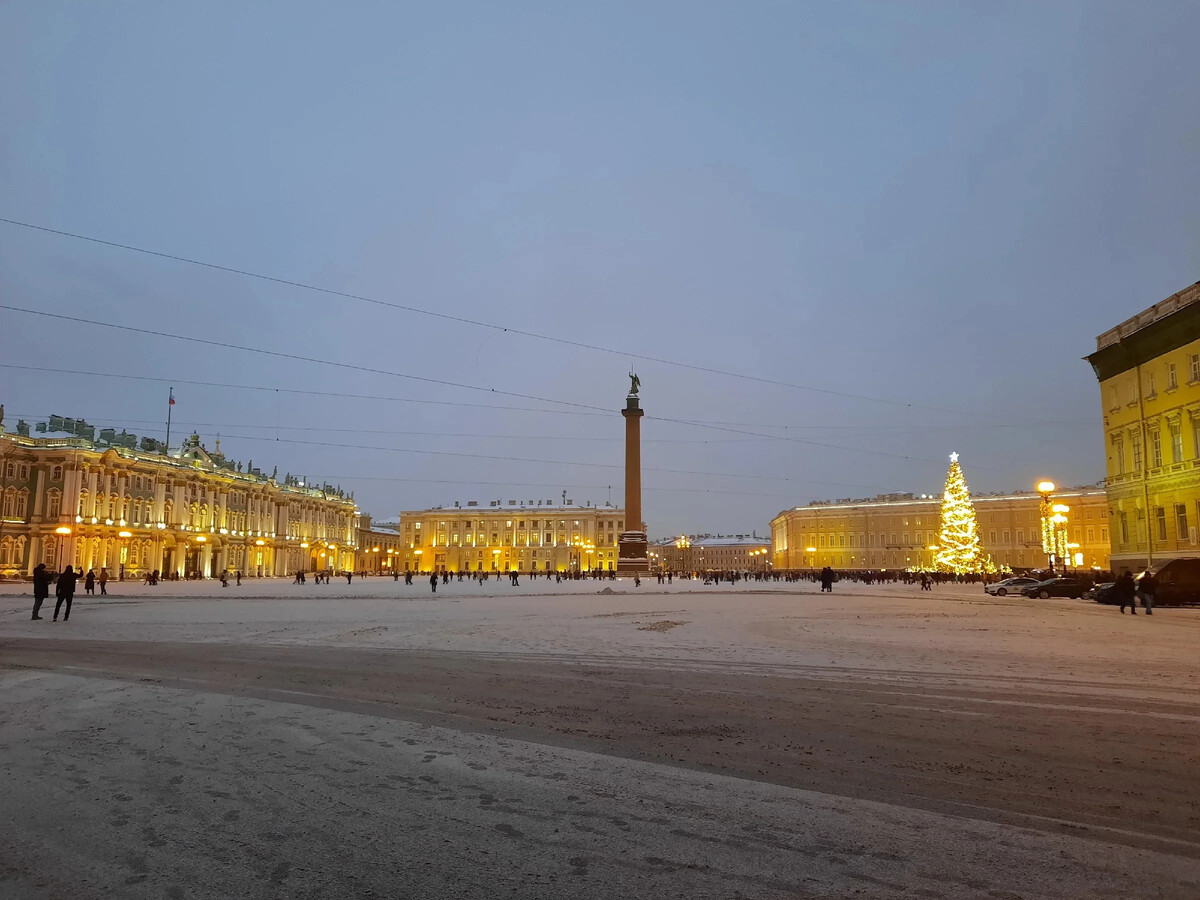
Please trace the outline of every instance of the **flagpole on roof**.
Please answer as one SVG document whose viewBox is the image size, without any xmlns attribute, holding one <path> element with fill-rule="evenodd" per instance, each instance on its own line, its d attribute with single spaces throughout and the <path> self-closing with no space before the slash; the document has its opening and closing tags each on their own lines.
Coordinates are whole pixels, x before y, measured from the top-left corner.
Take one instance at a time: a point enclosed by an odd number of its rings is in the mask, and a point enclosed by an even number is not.
<svg viewBox="0 0 1200 900">
<path fill-rule="evenodd" d="M 167 423 L 166 438 L 164 450 L 164 455 L 169 455 L 169 450 L 172 408 L 175 402 L 173 396 L 173 385 L 169 389 L 168 416 Z"/>
</svg>

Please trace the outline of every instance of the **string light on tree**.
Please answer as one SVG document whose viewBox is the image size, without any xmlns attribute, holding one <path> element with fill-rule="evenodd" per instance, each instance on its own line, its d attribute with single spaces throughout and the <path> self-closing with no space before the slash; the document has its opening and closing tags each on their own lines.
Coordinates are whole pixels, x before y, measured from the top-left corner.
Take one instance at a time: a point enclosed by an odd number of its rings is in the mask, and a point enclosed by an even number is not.
<svg viewBox="0 0 1200 900">
<path fill-rule="evenodd" d="M 980 550 L 976 514 L 964 476 L 958 462 L 958 453 L 950 453 L 951 462 L 946 481 L 941 510 L 941 527 L 937 559 L 938 569 L 959 574 L 982 571 L 986 566 Z"/>
</svg>

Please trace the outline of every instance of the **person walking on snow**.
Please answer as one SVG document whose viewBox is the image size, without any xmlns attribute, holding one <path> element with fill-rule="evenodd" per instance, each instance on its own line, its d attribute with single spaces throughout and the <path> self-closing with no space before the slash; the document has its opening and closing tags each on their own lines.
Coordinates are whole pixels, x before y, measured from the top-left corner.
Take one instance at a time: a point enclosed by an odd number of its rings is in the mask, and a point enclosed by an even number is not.
<svg viewBox="0 0 1200 900">
<path fill-rule="evenodd" d="M 58 621 L 59 612 L 65 600 L 66 610 L 62 621 L 68 621 L 78 576 L 69 564 L 63 573 L 59 575 L 56 588 L 56 604 L 54 612 L 53 621 Z"/>
</svg>

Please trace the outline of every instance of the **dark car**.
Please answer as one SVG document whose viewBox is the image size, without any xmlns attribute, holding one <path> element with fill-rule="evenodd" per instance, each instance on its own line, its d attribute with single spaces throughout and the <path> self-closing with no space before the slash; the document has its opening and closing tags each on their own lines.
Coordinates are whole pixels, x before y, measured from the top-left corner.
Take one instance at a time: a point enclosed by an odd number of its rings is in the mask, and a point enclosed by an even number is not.
<svg viewBox="0 0 1200 900">
<path fill-rule="evenodd" d="M 1075 599 L 1081 598 L 1091 587 L 1090 582 L 1071 577 L 1055 577 L 1038 583 L 1027 588 L 1022 593 L 1027 597 L 1032 598 L 1067 597 Z"/>
<path fill-rule="evenodd" d="M 1118 601 L 1117 593 L 1114 590 L 1115 586 L 1115 582 L 1108 582 L 1096 585 L 1084 594 L 1084 599 L 1091 600 L 1098 603 L 1111 605 L 1115 605 Z"/>
<path fill-rule="evenodd" d="M 1161 606 L 1174 606 L 1200 604 L 1200 559 L 1174 559 L 1153 570 L 1158 584 L 1155 600 L 1155 604 Z"/>
</svg>

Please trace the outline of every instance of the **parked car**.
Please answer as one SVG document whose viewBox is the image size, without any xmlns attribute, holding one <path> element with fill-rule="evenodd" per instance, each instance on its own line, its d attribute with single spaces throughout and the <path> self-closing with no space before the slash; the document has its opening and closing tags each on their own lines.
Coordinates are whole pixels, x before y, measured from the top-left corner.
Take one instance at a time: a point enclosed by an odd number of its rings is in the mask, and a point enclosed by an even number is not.
<svg viewBox="0 0 1200 900">
<path fill-rule="evenodd" d="M 1075 599 L 1081 598 L 1091 587 L 1091 583 L 1074 577 L 1056 577 L 1039 582 L 1029 587 L 1022 592 L 1026 597 L 1046 599 L 1050 597 L 1069 597 Z"/>
<path fill-rule="evenodd" d="M 1093 587 L 1084 594 L 1084 599 L 1090 600 L 1102 604 L 1114 605 L 1119 601 L 1114 590 L 1115 586 L 1115 582 L 1105 582 L 1107 583 L 1098 584 Z"/>
<path fill-rule="evenodd" d="M 989 594 L 1002 597 L 1010 594 L 1020 594 L 1026 588 L 1039 583 L 1040 579 L 1024 576 L 1016 576 L 996 583 L 985 585 L 984 590 Z"/>
<path fill-rule="evenodd" d="M 1168 561 L 1153 571 L 1158 584 L 1155 603 L 1160 606 L 1172 606 L 1200 604 L 1200 559 L 1185 559 L 1181 558 Z"/>
</svg>

